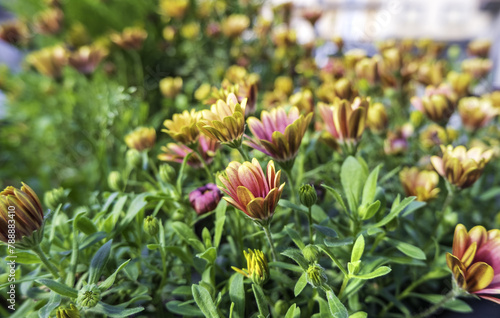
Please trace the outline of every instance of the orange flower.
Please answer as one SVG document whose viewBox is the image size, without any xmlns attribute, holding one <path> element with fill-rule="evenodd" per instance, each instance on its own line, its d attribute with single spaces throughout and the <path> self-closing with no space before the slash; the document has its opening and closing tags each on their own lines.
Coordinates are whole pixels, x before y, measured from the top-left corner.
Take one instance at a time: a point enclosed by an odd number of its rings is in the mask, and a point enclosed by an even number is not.
<svg viewBox="0 0 500 318">
<path fill-rule="evenodd" d="M 500 299 L 484 295 L 496 295 L 500 294 L 500 230 L 497 229 L 488 231 L 482 226 L 476 226 L 468 232 L 464 225 L 458 224 L 456 227 L 453 241 L 452 254 L 447 253 L 446 257 L 448 266 L 451 270 L 458 286 L 464 290 L 470 293 L 476 294 L 480 297 L 494 302 L 500 304 Z"/>
<path fill-rule="evenodd" d="M 264 226 L 270 222 L 282 193 L 285 183 L 280 185 L 281 170 L 276 173 L 273 161 L 269 161 L 267 167 L 267 177 L 264 173 L 258 161 L 254 158 L 251 162 L 240 163 L 235 161 L 231 162 L 222 175 L 218 176 L 223 185 L 218 187 L 230 197 L 223 197 L 229 203 L 246 214 L 253 220 Z"/>
</svg>

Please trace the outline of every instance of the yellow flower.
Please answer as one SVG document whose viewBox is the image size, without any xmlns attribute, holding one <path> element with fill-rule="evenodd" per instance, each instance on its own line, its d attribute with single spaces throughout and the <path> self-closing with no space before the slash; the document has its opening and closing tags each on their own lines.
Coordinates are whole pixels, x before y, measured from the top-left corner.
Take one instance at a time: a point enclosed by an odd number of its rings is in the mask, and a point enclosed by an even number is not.
<svg viewBox="0 0 500 318">
<path fill-rule="evenodd" d="M 174 114 L 172 120 L 165 120 L 163 125 L 167 128 L 161 131 L 168 133 L 173 139 L 186 145 L 190 145 L 196 142 L 199 135 L 199 131 L 197 127 L 197 124 L 201 117 L 201 112 L 196 112 L 193 108 L 190 112 L 186 110 L 180 114 Z"/>
<path fill-rule="evenodd" d="M 422 131 L 421 131 L 419 139 L 421 146 L 425 149 L 429 149 L 433 147 L 452 143 L 458 136 L 458 132 L 454 129 L 450 127 L 443 128 L 442 126 L 435 124 L 430 124 Z"/>
<path fill-rule="evenodd" d="M 240 14 L 233 14 L 228 17 L 222 21 L 221 25 L 222 31 L 227 37 L 233 38 L 239 36 L 243 31 L 249 27 L 250 23 L 250 19 L 246 15 Z"/>
<path fill-rule="evenodd" d="M 406 167 L 399 173 L 399 177 L 402 185 L 407 196 L 416 196 L 418 201 L 422 201 L 426 202 L 432 199 L 436 198 L 440 190 L 437 186 L 439 182 L 439 175 L 435 171 L 431 171 L 425 170 L 421 171 L 416 167 L 410 168 Z"/>
<path fill-rule="evenodd" d="M 35 67 L 37 71 L 44 75 L 49 76 L 56 78 L 60 77 L 63 68 L 68 62 L 68 53 L 64 47 L 60 46 L 55 46 L 53 47 L 44 48 L 38 51 L 31 53 L 27 58 L 27 62 Z"/>
<path fill-rule="evenodd" d="M 136 27 L 129 27 L 124 29 L 121 33 L 114 33 L 110 35 L 110 40 L 122 48 L 128 50 L 137 50 L 141 48 L 144 41 L 148 35 L 146 31 L 142 28 Z"/>
<path fill-rule="evenodd" d="M 160 7 L 160 12 L 164 15 L 168 17 L 174 17 L 172 18 L 182 19 L 184 16 L 187 9 L 189 5 L 189 0 L 161 0 L 159 5 Z"/>
<path fill-rule="evenodd" d="M 222 143 L 234 148 L 238 148 L 241 144 L 242 139 L 245 128 L 245 116 L 246 98 L 240 105 L 236 96 L 232 92 L 227 96 L 227 101 L 219 100 L 214 104 L 212 105 L 210 110 L 204 110 L 202 113 L 202 118 L 197 125 L 199 129 L 203 134 L 212 139 L 218 140 Z"/>
<path fill-rule="evenodd" d="M 289 101 L 291 105 L 295 106 L 302 112 L 308 113 L 313 112 L 314 108 L 314 98 L 312 92 L 308 89 L 304 89 L 290 96 Z"/>
<path fill-rule="evenodd" d="M 294 86 L 293 81 L 290 77 L 286 76 L 280 76 L 275 79 L 274 84 L 275 90 L 282 92 L 287 95 L 289 95 L 293 92 Z"/>
<path fill-rule="evenodd" d="M 378 79 L 377 62 L 378 61 L 374 58 L 366 57 L 361 60 L 357 62 L 355 68 L 356 76 L 361 79 L 365 79 L 368 83 L 372 85 L 375 84 Z"/>
<path fill-rule="evenodd" d="M 388 122 L 388 116 L 385 107 L 382 103 L 374 103 L 368 107 L 367 120 L 367 125 L 373 132 L 378 133 L 382 132 L 387 128 Z"/>
<path fill-rule="evenodd" d="M 492 70 L 493 64 L 491 60 L 484 58 L 470 58 L 462 61 L 461 67 L 464 72 L 469 74 L 476 79 L 480 79 L 484 77 Z"/>
<path fill-rule="evenodd" d="M 174 77 L 166 77 L 161 80 L 159 84 L 162 95 L 167 98 L 173 98 L 177 96 L 182 89 L 183 83 L 183 82 L 182 78 L 178 77 L 172 78 Z"/>
<path fill-rule="evenodd" d="M 468 46 L 467 50 L 470 55 L 475 56 L 481 57 L 483 58 L 488 57 L 490 49 L 492 44 L 490 40 L 484 39 L 476 39 L 478 40 L 471 41 Z"/>
<path fill-rule="evenodd" d="M 198 36 L 200 32 L 200 27 L 199 23 L 195 22 L 191 22 L 183 25 L 180 32 L 181 32 L 182 37 L 186 38 L 184 39 L 192 40 L 198 37 Z"/>
<path fill-rule="evenodd" d="M 471 74 L 463 73 L 459 73 L 454 71 L 450 71 L 447 76 L 447 80 L 450 84 L 454 91 L 458 96 L 463 96 L 467 95 L 469 90 L 469 86 L 473 78 L 469 75 Z"/>
<path fill-rule="evenodd" d="M 499 109 L 494 108 L 492 104 L 491 99 L 486 98 L 470 97 L 465 97 L 459 100 L 458 110 L 462 120 L 463 125 L 469 130 L 474 131 L 478 129 L 487 125 L 493 118 L 499 114 Z"/>
<path fill-rule="evenodd" d="M 137 127 L 136 129 L 125 136 L 125 141 L 128 147 L 132 149 L 135 149 L 139 151 L 147 150 L 151 149 L 154 145 L 156 140 L 156 130 L 152 127 Z"/>
<path fill-rule="evenodd" d="M 480 177 L 484 167 L 491 158 L 493 154 L 492 150 L 483 151 L 481 148 L 472 148 L 468 150 L 463 146 L 458 146 L 454 148 L 450 145 L 446 146 L 448 147 L 440 146 L 443 153 L 442 157 L 434 156 L 431 157 L 431 162 L 433 166 L 440 175 L 447 179 L 449 183 L 459 188 L 466 188 L 472 186 Z"/>
<path fill-rule="evenodd" d="M 247 253 L 246 251 L 243 252 L 247 262 L 247 269 L 239 269 L 233 266 L 232 269 L 248 278 L 250 278 L 254 284 L 259 285 L 263 285 L 268 280 L 270 276 L 269 269 L 266 257 L 262 251 L 255 249 L 253 252 L 250 248 Z"/>
<path fill-rule="evenodd" d="M 411 100 L 412 105 L 427 116 L 430 119 L 438 123 L 446 123 L 453 113 L 456 107 L 457 96 L 448 85 L 440 85 L 439 87 L 429 86 L 426 88 L 424 96 L 420 98 L 415 96 Z"/>
</svg>

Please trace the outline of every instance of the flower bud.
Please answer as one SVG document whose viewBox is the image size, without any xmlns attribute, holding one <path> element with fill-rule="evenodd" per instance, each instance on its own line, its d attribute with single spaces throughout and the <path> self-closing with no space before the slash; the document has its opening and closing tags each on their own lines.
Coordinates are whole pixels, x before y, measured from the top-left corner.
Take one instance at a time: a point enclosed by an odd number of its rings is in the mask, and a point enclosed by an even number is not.
<svg viewBox="0 0 500 318">
<path fill-rule="evenodd" d="M 328 279 L 324 270 L 320 265 L 316 264 L 312 265 L 310 265 L 306 273 L 306 278 L 308 283 L 315 288 L 316 288 L 320 287 L 328 281 Z"/>
<path fill-rule="evenodd" d="M 254 284 L 259 285 L 263 285 L 269 279 L 270 275 L 267 260 L 265 256 L 262 251 L 258 250 L 253 251 L 249 248 L 248 252 L 244 251 L 244 255 L 246 259 L 248 269 L 239 269 L 232 266 L 232 269 L 241 274 L 251 279 Z"/>
<path fill-rule="evenodd" d="M 164 164 L 159 167 L 159 176 L 162 182 L 163 181 L 165 183 L 170 183 L 174 181 L 176 176 L 176 172 L 174 168 L 168 164 Z"/>
<path fill-rule="evenodd" d="M 57 309 L 56 314 L 56 318 L 81 318 L 79 310 L 72 304 L 71 303 L 69 307 L 61 306 Z"/>
<path fill-rule="evenodd" d="M 100 300 L 101 298 L 101 292 L 95 283 L 90 285 L 86 285 L 78 292 L 78 296 L 76 301 L 78 305 L 84 308 L 90 308 L 95 307 Z"/>
<path fill-rule="evenodd" d="M 67 196 L 67 194 L 65 190 L 61 187 L 59 188 L 53 189 L 45 193 L 44 198 L 44 202 L 47 207 L 53 210 L 57 209 L 60 203 L 61 204 L 65 203 Z"/>
<path fill-rule="evenodd" d="M 159 84 L 162 95 L 167 98 L 175 98 L 179 93 L 182 89 L 183 85 L 183 81 L 181 77 L 166 77 L 161 80 Z"/>
<path fill-rule="evenodd" d="M 127 166 L 131 168 L 134 167 L 138 167 L 141 165 L 142 161 L 142 157 L 139 151 L 135 149 L 129 149 L 126 153 L 126 160 Z"/>
<path fill-rule="evenodd" d="M 367 118 L 367 125 L 374 133 L 379 133 L 385 130 L 388 124 L 388 118 L 387 113 L 385 107 L 382 103 L 375 103 L 368 107 Z"/>
<path fill-rule="evenodd" d="M 350 100 L 353 92 L 351 82 L 346 78 L 342 78 L 335 82 L 334 87 L 335 95 L 342 99 L 345 99 Z"/>
<path fill-rule="evenodd" d="M 308 245 L 303 248 L 302 253 L 305 259 L 310 263 L 316 263 L 318 260 L 319 251 L 317 247 L 313 245 Z"/>
<path fill-rule="evenodd" d="M 447 76 L 447 80 L 450 84 L 454 91 L 458 96 L 463 96 L 467 95 L 469 90 L 469 86 L 473 78 L 469 75 L 471 74 L 463 73 L 459 73 L 454 71 L 450 71 Z"/>
<path fill-rule="evenodd" d="M 150 215 L 149 217 L 148 215 L 144 221 L 143 227 L 145 232 L 149 235 L 153 237 L 157 235 L 159 231 L 159 223 L 157 218 L 153 216 Z"/>
<path fill-rule="evenodd" d="M 125 184 L 120 172 L 116 171 L 113 171 L 109 174 L 108 179 L 108 187 L 114 191 L 122 191 Z"/>
<path fill-rule="evenodd" d="M 124 139 L 127 146 L 131 149 L 135 149 L 138 151 L 146 151 L 154 147 L 156 140 L 156 130 L 152 127 L 146 127 L 140 126 L 135 129 L 126 135 Z"/>
<path fill-rule="evenodd" d="M 214 210 L 217 206 L 222 196 L 221 192 L 216 185 L 212 183 L 209 183 L 204 186 L 200 187 L 193 191 L 189 195 L 189 200 L 191 205 L 198 215 L 202 215 L 203 214 Z"/>
<path fill-rule="evenodd" d="M 300 201 L 303 205 L 307 207 L 311 207 L 316 203 L 317 199 L 317 194 L 313 186 L 309 184 L 305 184 L 300 187 L 299 191 L 299 195 Z"/>
</svg>

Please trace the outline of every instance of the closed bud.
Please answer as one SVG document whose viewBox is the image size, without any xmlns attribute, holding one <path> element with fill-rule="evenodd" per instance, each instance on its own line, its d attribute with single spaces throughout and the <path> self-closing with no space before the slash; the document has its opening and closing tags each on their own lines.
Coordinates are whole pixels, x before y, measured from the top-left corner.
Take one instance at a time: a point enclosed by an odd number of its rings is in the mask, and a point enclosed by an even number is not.
<svg viewBox="0 0 500 318">
<path fill-rule="evenodd" d="M 320 265 L 316 264 L 312 265 L 310 265 L 306 272 L 306 278 L 308 283 L 315 288 L 321 287 L 324 284 L 328 281 L 328 279 L 324 270 Z"/>
<path fill-rule="evenodd" d="M 60 203 L 61 204 L 65 203 L 67 196 L 67 192 L 61 187 L 59 188 L 53 189 L 45 193 L 44 198 L 44 202 L 47 207 L 53 210 L 57 209 Z"/>
<path fill-rule="evenodd" d="M 96 284 L 93 284 L 85 286 L 78 292 L 78 296 L 76 301 L 78 305 L 84 308 L 90 308 L 95 307 L 100 300 L 101 298 L 101 293 L 99 289 Z"/>
<path fill-rule="evenodd" d="M 80 313 L 77 307 L 76 307 L 72 304 L 71 303 L 69 307 L 63 306 L 61 306 L 57 309 L 56 314 L 56 318 L 81 318 Z"/>
<path fill-rule="evenodd" d="M 307 207 L 311 207 L 316 203 L 317 199 L 317 194 L 313 186 L 309 184 L 305 184 L 300 187 L 299 192 L 299 197 L 302 204 Z"/>
<path fill-rule="evenodd" d="M 141 165 L 142 161 L 142 157 L 139 151 L 135 149 L 129 149 L 126 153 L 126 160 L 127 166 L 131 168 L 134 167 L 138 167 Z"/>
<path fill-rule="evenodd" d="M 317 247 L 313 245 L 307 245 L 302 251 L 302 253 L 305 259 L 310 263 L 316 263 L 318 260 L 319 251 Z"/>
<path fill-rule="evenodd" d="M 149 235 L 153 237 L 157 235 L 159 231 L 159 223 L 157 218 L 153 216 L 150 215 L 149 217 L 148 215 L 144 221 L 143 227 L 145 232 Z"/>
<path fill-rule="evenodd" d="M 108 187 L 114 191 L 122 191 L 124 186 L 124 181 L 119 171 L 113 171 L 109 174 L 108 179 Z"/>
<path fill-rule="evenodd" d="M 268 280 L 270 275 L 267 260 L 265 256 L 262 251 L 258 250 L 253 251 L 249 248 L 248 252 L 244 251 L 244 255 L 246 259 L 247 263 L 247 269 L 239 269 L 232 266 L 232 269 L 248 278 L 250 278 L 254 284 L 259 285 L 263 285 Z"/>
<path fill-rule="evenodd" d="M 350 81 L 346 78 L 342 78 L 335 82 L 334 87 L 335 92 L 336 96 L 337 96 L 342 99 L 351 99 L 352 91 L 351 85 Z"/>
<path fill-rule="evenodd" d="M 159 170 L 159 174 L 161 181 L 165 183 L 169 183 L 173 182 L 176 176 L 176 172 L 174 168 L 171 166 L 167 164 L 164 164 L 160 166 Z"/>
<path fill-rule="evenodd" d="M 374 133 L 379 133 L 385 130 L 388 124 L 388 118 L 387 113 L 385 107 L 382 103 L 375 103 L 368 107 L 367 120 L 367 125 Z"/>
<path fill-rule="evenodd" d="M 274 309 L 277 315 L 284 318 L 290 306 L 285 301 L 280 299 L 280 300 L 277 301 L 274 306 Z"/>
<path fill-rule="evenodd" d="M 419 111 L 415 111 L 410 114 L 410 121 L 412 125 L 416 128 L 420 127 L 423 121 L 423 113 Z"/>
</svg>

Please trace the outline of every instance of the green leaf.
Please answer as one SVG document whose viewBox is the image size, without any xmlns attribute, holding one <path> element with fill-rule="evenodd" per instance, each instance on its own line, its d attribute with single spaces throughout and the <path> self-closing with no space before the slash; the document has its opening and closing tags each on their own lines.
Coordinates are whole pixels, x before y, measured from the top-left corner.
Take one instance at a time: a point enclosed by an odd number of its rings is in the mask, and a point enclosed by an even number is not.
<svg viewBox="0 0 500 318">
<path fill-rule="evenodd" d="M 192 291 L 194 299 L 200 309 L 207 318 L 220 318 L 219 313 L 218 315 L 217 309 L 210 294 L 207 289 L 199 285 L 193 284 L 192 287 Z"/>
<path fill-rule="evenodd" d="M 362 279 L 363 280 L 367 280 L 375 278 L 386 275 L 390 272 L 391 272 L 391 268 L 390 268 L 387 266 L 381 266 L 378 268 L 371 273 L 360 275 L 351 275 L 352 278 Z"/>
<path fill-rule="evenodd" d="M 202 253 L 195 255 L 198 257 L 204 259 L 210 264 L 214 264 L 215 261 L 217 257 L 217 251 L 215 247 L 210 247 Z"/>
<path fill-rule="evenodd" d="M 405 210 L 405 212 L 401 215 L 406 216 L 427 205 L 427 203 L 425 202 L 418 201 L 414 201 L 412 202 L 411 202 Z"/>
<path fill-rule="evenodd" d="M 393 204 L 391 208 L 391 210 L 388 215 L 387 215 L 380 221 L 372 226 L 373 227 L 380 227 L 385 225 L 391 221 L 396 217 L 398 216 L 401 211 L 413 201 L 417 198 L 415 197 L 409 197 L 405 198 L 402 202 L 399 203 L 399 195 L 398 197 Z"/>
<path fill-rule="evenodd" d="M 328 290 L 326 294 L 327 294 L 327 298 L 329 307 L 333 318 L 348 318 L 348 312 L 346 308 L 338 298 L 332 290 Z"/>
<path fill-rule="evenodd" d="M 328 227 L 318 225 L 314 224 L 314 228 L 321 233 L 327 237 L 331 237 L 334 238 L 338 237 L 338 235 L 336 231 Z"/>
<path fill-rule="evenodd" d="M 283 262 L 282 262 L 276 261 L 278 262 L 271 262 L 267 264 L 271 267 L 276 267 L 281 268 L 292 271 L 302 273 L 303 271 L 301 267 L 299 266 Z"/>
<path fill-rule="evenodd" d="M 348 273 L 346 269 L 345 268 L 335 256 L 326 246 L 320 245 L 315 245 L 319 248 L 332 259 L 332 260 L 336 265 L 343 273 L 346 276 L 348 276 Z"/>
<path fill-rule="evenodd" d="M 348 317 L 350 318 L 367 318 L 368 316 L 369 315 L 365 312 L 361 311 L 354 313 L 353 314 Z"/>
<path fill-rule="evenodd" d="M 108 317 L 117 318 L 127 317 L 135 314 L 144 310 L 144 308 L 142 307 L 129 308 L 125 308 L 121 306 L 115 306 L 104 303 L 99 301 L 97 305 L 92 308 L 86 310 L 90 312 L 106 315 L 104 316 Z"/>
<path fill-rule="evenodd" d="M 352 212 L 356 212 L 359 205 L 360 200 L 361 192 L 366 181 L 367 175 L 366 171 L 363 166 L 355 157 L 349 156 L 342 165 L 341 170 L 340 177 L 342 186 L 347 197 L 349 207 Z"/>
<path fill-rule="evenodd" d="M 99 285 L 99 289 L 102 291 L 104 291 L 111 287 L 113 284 L 119 271 L 125 267 L 130 261 L 130 259 L 120 265 L 111 276 L 108 277 L 104 282 Z"/>
<path fill-rule="evenodd" d="M 77 298 L 78 294 L 77 290 L 68 286 L 58 282 L 51 279 L 37 279 L 36 282 L 46 286 L 51 290 L 63 296 L 65 296 L 71 298 Z"/>
<path fill-rule="evenodd" d="M 155 250 L 161 247 L 161 245 L 159 244 L 147 244 L 147 248 L 150 250 Z"/>
<path fill-rule="evenodd" d="M 92 259 L 90 264 L 89 273 L 88 284 L 96 284 L 99 280 L 103 270 L 108 260 L 111 248 L 112 240 L 110 240 L 101 247 L 96 253 Z"/>
<path fill-rule="evenodd" d="M 281 254 L 286 256 L 294 260 L 304 271 L 307 270 L 308 266 L 308 264 L 307 262 L 300 251 L 296 249 L 291 248 L 282 252 Z"/>
<path fill-rule="evenodd" d="M 167 303 L 166 306 L 169 311 L 175 314 L 181 315 L 187 317 L 204 317 L 203 313 L 201 312 L 199 308 L 196 307 L 189 304 L 190 302 L 183 303 L 183 302 L 176 300 Z M 189 294 L 191 295 L 191 291 Z"/>
<path fill-rule="evenodd" d="M 303 243 L 301 238 L 299 234 L 293 229 L 292 229 L 290 225 L 289 225 L 284 228 L 289 236 L 297 246 L 297 247 L 301 249 L 301 250 L 305 248 L 305 244 Z"/>
<path fill-rule="evenodd" d="M 410 257 L 420 260 L 425 260 L 426 256 L 424 252 L 419 248 L 413 245 L 403 242 L 392 239 L 387 238 L 386 240 L 404 254 Z"/>
<path fill-rule="evenodd" d="M 51 312 L 59 306 L 61 302 L 61 296 L 57 293 L 52 291 L 50 294 L 49 300 L 39 311 L 39 317 L 42 318 L 49 318 Z"/>
<path fill-rule="evenodd" d="M 16 251 L 16 260 L 15 258 L 16 263 L 25 264 L 37 264 L 41 262 L 37 255 L 33 253 L 26 251 Z"/>
<path fill-rule="evenodd" d="M 303 272 L 299 279 L 298 279 L 294 288 L 294 294 L 296 298 L 299 294 L 300 294 L 307 284 L 306 272 Z"/>
<path fill-rule="evenodd" d="M 283 199 L 281 199 L 278 203 L 278 205 L 284 208 L 287 208 L 305 213 L 308 213 L 308 209 L 306 207 L 299 205 L 293 203 L 287 200 Z"/>
<path fill-rule="evenodd" d="M 243 275 L 236 273 L 238 274 L 234 274 L 229 288 L 229 293 L 230 299 L 234 304 L 233 317 L 238 318 L 245 318 L 245 292 L 243 280 Z"/>
<path fill-rule="evenodd" d="M 268 304 L 263 291 L 261 287 L 257 285 L 253 284 L 252 283 L 252 287 L 257 304 L 259 311 L 259 313 L 263 316 L 268 318 L 269 314 Z"/>
<path fill-rule="evenodd" d="M 214 240 L 214 245 L 217 249 L 218 248 L 222 237 L 224 225 L 225 224 L 226 216 L 227 204 L 225 200 L 221 200 L 218 205 L 216 209 L 215 215 L 216 217 L 215 225 Z"/>
<path fill-rule="evenodd" d="M 370 173 L 364 185 L 361 206 L 365 206 L 373 203 L 373 201 L 375 197 L 376 192 L 378 175 L 380 170 L 381 166 L 379 165 Z"/>
<path fill-rule="evenodd" d="M 185 242 L 189 244 L 200 253 L 205 251 L 205 248 L 203 244 L 198 238 L 195 234 L 192 228 L 182 222 L 173 222 L 171 226 L 174 230 Z"/>
<path fill-rule="evenodd" d="M 365 242 L 364 238 L 362 234 L 360 234 L 356 240 L 356 241 L 354 244 L 353 249 L 351 255 L 351 263 L 354 263 L 360 260 L 363 254 L 365 247 Z"/>
<path fill-rule="evenodd" d="M 96 226 L 89 218 L 82 214 L 78 214 L 75 218 L 74 224 L 80 231 L 87 235 L 90 235 L 97 232 L 98 230 Z"/>
<path fill-rule="evenodd" d="M 367 207 L 362 207 L 360 211 L 360 215 L 362 220 L 367 220 L 373 217 L 379 210 L 381 204 L 382 203 L 378 200 L 374 202 Z"/>
<path fill-rule="evenodd" d="M 300 308 L 297 307 L 295 303 L 294 304 L 290 306 L 290 307 L 285 315 L 285 318 L 300 318 L 300 314 L 301 312 Z"/>
<path fill-rule="evenodd" d="M 176 246 L 168 246 L 164 249 L 169 252 L 170 252 L 178 257 L 183 262 L 187 264 L 193 265 L 193 260 L 191 254 L 185 251 L 180 247 Z"/>
<path fill-rule="evenodd" d="M 121 221 L 115 233 L 120 233 L 122 229 L 123 229 L 131 223 L 139 212 L 147 205 L 147 201 L 145 201 L 145 199 L 148 194 L 149 193 L 143 193 L 141 194 L 136 196 L 132 202 L 131 202 L 129 207 L 126 213 L 124 218 Z"/>
<path fill-rule="evenodd" d="M 323 184 L 321 186 L 331 193 L 335 199 L 341 206 L 346 214 L 348 211 L 348 210 L 340 194 L 333 188 Z"/>
<path fill-rule="evenodd" d="M 324 244 L 329 247 L 339 247 L 353 244 L 354 241 L 352 237 L 345 238 L 341 239 L 328 237 L 324 239 Z"/>
<path fill-rule="evenodd" d="M 461 313 L 468 313 L 473 312 L 473 309 L 465 302 L 459 299 L 455 299 L 455 300 L 450 301 L 443 306 L 443 308 L 453 311 Z M 411 293 L 410 296 L 423 299 L 433 304 L 435 304 L 441 301 L 445 296 L 446 295 L 430 294 L 425 294 Z"/>
</svg>

